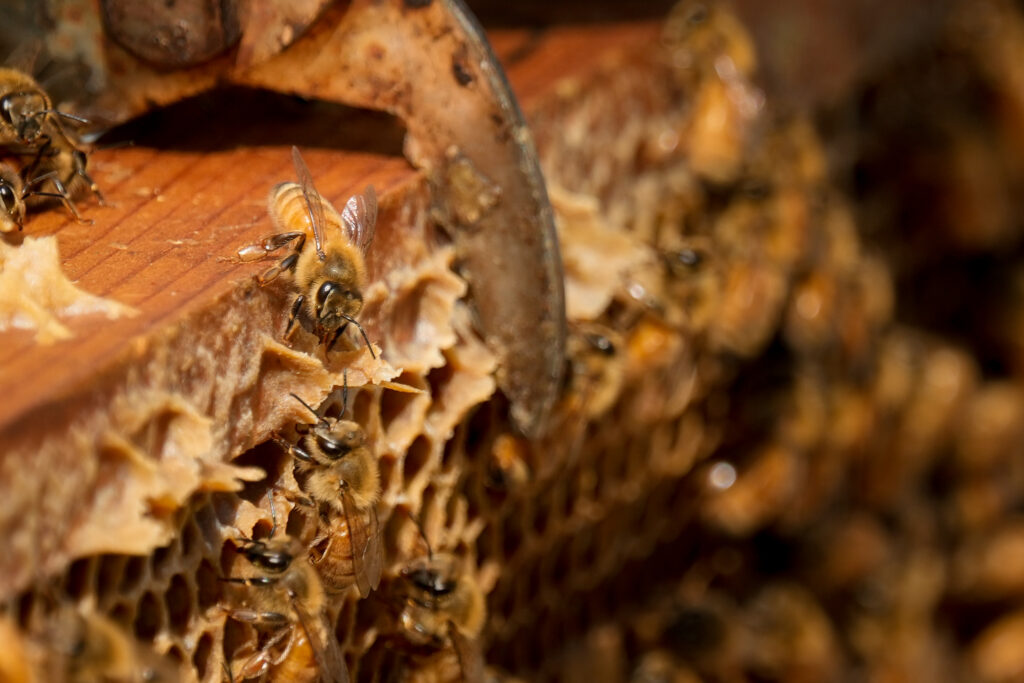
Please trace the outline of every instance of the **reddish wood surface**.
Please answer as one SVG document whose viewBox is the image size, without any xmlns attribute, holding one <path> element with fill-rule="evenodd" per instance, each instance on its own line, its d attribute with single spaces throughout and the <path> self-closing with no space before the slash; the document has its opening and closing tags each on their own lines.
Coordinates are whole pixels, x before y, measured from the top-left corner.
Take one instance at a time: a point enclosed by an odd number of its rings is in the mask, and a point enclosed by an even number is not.
<svg viewBox="0 0 1024 683">
<path fill-rule="evenodd" d="M 75 337 L 49 346 L 38 345 L 29 331 L 0 332 L 0 447 L 27 416 L 77 396 L 88 396 L 89 387 L 100 375 L 125 371 L 135 353 L 147 347 L 147 339 L 224 296 L 266 265 L 231 263 L 235 250 L 272 230 L 266 211 L 266 194 L 275 183 L 294 179 L 288 147 L 299 145 L 323 196 L 338 203 L 368 183 L 374 183 L 385 202 L 405 182 L 415 181 L 416 173 L 400 154 L 401 131 L 385 116 L 321 104 L 298 103 L 288 98 L 234 93 L 204 98 L 201 103 L 160 112 L 134 125 L 124 134 L 135 146 L 96 151 L 89 162 L 110 205 L 100 207 L 91 197 L 80 200 L 81 213 L 93 224 L 76 224 L 59 207 L 30 216 L 24 235 L 57 235 L 65 272 L 85 290 L 135 307 L 139 316 L 112 321 L 96 315 L 65 320 Z M 611 52 L 655 41 L 657 28 L 649 23 L 558 28 L 540 33 L 520 30 L 496 32 L 491 38 L 528 117 L 531 103 L 552 93 L 554 85 L 566 77 L 583 75 Z"/>
</svg>

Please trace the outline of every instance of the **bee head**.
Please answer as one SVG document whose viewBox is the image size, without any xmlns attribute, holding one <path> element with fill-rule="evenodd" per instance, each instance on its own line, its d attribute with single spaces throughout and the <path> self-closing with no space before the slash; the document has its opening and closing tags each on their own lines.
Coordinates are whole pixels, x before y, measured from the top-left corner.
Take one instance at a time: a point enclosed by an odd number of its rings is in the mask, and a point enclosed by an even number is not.
<svg viewBox="0 0 1024 683">
<path fill-rule="evenodd" d="M 457 583 L 453 577 L 446 576 L 442 573 L 430 567 L 416 567 L 405 573 L 405 577 L 416 590 L 433 600 L 449 595 L 455 590 Z"/>
<path fill-rule="evenodd" d="M 353 450 L 365 444 L 365 432 L 357 423 L 347 420 L 338 420 L 331 426 L 320 425 L 314 431 L 313 438 L 318 448 L 328 459 L 337 460 L 343 457 Z"/>
<path fill-rule="evenodd" d="M 332 281 L 326 281 L 317 289 L 315 297 L 317 322 L 325 329 L 332 330 L 339 328 L 359 313 L 363 305 L 362 293 L 356 288 Z"/>
<path fill-rule="evenodd" d="M 435 556 L 419 559 L 402 570 L 402 575 L 412 588 L 412 596 L 415 601 L 425 607 L 431 608 L 437 601 L 451 595 L 458 588 L 458 572 L 454 557 L 447 554 L 440 554 Z"/>
<path fill-rule="evenodd" d="M 243 553 L 248 561 L 253 565 L 261 568 L 271 573 L 279 573 L 288 569 L 294 559 L 292 554 L 287 550 L 269 547 L 266 543 L 257 541 L 247 544 L 243 549 Z"/>
<path fill-rule="evenodd" d="M 0 99 L 0 117 L 7 124 L 13 127 L 21 140 L 29 143 L 41 135 L 43 123 L 50 104 L 38 93 L 29 91 L 11 93 Z"/>
</svg>

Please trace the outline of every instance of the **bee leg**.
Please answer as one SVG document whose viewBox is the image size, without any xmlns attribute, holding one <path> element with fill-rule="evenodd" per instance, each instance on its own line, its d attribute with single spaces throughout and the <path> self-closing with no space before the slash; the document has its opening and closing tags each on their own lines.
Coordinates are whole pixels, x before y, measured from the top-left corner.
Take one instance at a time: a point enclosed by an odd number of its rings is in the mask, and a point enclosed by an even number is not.
<svg viewBox="0 0 1024 683">
<path fill-rule="evenodd" d="M 304 462 L 313 462 L 311 455 L 299 445 L 293 444 L 279 437 L 274 436 L 274 439 L 278 445 L 282 447 L 289 455 Z"/>
<path fill-rule="evenodd" d="M 246 660 L 239 669 L 240 676 L 244 679 L 248 679 L 263 675 L 273 666 L 278 664 L 285 659 L 293 643 L 289 643 L 277 657 L 273 657 L 271 652 L 283 639 L 292 635 L 293 630 L 281 627 L 257 652 Z"/>
<path fill-rule="evenodd" d="M 376 359 L 376 356 L 372 346 L 364 329 L 359 322 L 349 316 L 342 316 L 347 322 L 355 325 L 360 332 L 365 343 L 371 354 L 372 358 Z"/>
<path fill-rule="evenodd" d="M 332 351 L 334 346 L 344 331 L 347 327 L 348 323 L 345 324 L 336 329 L 332 335 L 328 343 L 326 343 L 326 350 L 328 353 Z"/>
<path fill-rule="evenodd" d="M 287 615 L 278 612 L 266 611 L 260 611 L 244 609 L 231 609 L 228 613 L 232 618 L 245 623 L 256 624 L 277 625 L 282 626 L 289 623 L 289 619 Z"/>
<path fill-rule="evenodd" d="M 284 450 L 290 453 L 294 446 L 292 443 L 285 439 L 276 432 L 271 433 L 271 440 Z"/>
<path fill-rule="evenodd" d="M 91 224 L 95 221 L 83 219 L 78 211 L 76 206 L 72 200 L 70 193 L 64 183 L 58 178 L 53 178 L 52 181 L 62 202 L 71 214 L 73 215 L 77 222 L 84 224 Z"/>
<path fill-rule="evenodd" d="M 316 508 L 316 503 L 310 497 L 302 496 L 293 491 L 286 488 L 275 485 L 272 487 L 279 492 L 288 500 L 294 503 L 309 507 Z"/>
<path fill-rule="evenodd" d="M 268 673 L 272 664 L 271 657 L 267 648 L 263 648 L 248 658 L 239 666 L 238 675 L 240 679 L 247 680 L 257 678 L 264 681 L 264 676 Z M 233 674 L 229 681 L 235 681 Z"/>
<path fill-rule="evenodd" d="M 284 336 L 286 340 L 290 338 L 291 334 L 291 331 L 303 304 L 305 300 L 305 295 L 299 295 L 293 303 L 285 331 Z"/>
<path fill-rule="evenodd" d="M 240 248 L 237 252 L 239 260 L 244 262 L 260 260 L 266 258 L 271 254 L 296 239 L 300 239 L 296 246 L 296 251 L 300 251 L 306 235 L 300 231 L 292 231 L 267 236 L 257 243 Z"/>
<path fill-rule="evenodd" d="M 76 161 L 74 173 L 83 179 L 87 184 L 91 192 L 96 196 L 98 205 L 107 206 L 107 203 L 97 184 L 85 170 L 85 161 L 80 162 Z"/>
<path fill-rule="evenodd" d="M 278 579 L 273 577 L 220 577 L 220 581 L 226 583 L 235 583 L 250 586 L 262 587 L 274 585 L 278 582 Z M 248 613 L 251 611 L 243 610 L 232 610 L 231 614 L 236 617 L 238 613 Z M 241 616 L 239 620 L 246 621 Z"/>
</svg>

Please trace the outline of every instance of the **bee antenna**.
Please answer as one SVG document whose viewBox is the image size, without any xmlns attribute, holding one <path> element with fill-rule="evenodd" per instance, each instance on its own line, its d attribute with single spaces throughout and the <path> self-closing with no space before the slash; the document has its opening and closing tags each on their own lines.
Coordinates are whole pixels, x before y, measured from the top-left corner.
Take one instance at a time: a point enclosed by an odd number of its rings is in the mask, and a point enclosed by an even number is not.
<svg viewBox="0 0 1024 683">
<path fill-rule="evenodd" d="M 246 535 L 239 530 L 236 529 L 237 533 L 237 540 L 241 541 L 239 548 L 241 550 L 254 546 L 259 542 Z"/>
<path fill-rule="evenodd" d="M 92 123 L 89 119 L 84 118 L 54 109 L 41 110 L 44 113 L 54 114 L 60 117 L 74 121 L 78 123 L 85 124 Z"/>
<path fill-rule="evenodd" d="M 370 352 L 373 359 L 377 359 L 372 346 L 364 329 L 353 317 L 343 314 L 341 317 L 349 323 L 354 324 L 359 330 L 365 343 Z"/>
<path fill-rule="evenodd" d="M 36 176 L 25 183 L 25 190 L 28 191 L 28 188 L 54 178 L 58 175 L 56 171 L 51 171 L 37 176 Z"/>
<path fill-rule="evenodd" d="M 347 371 L 347 367 L 343 371 L 343 382 L 342 405 L 341 414 L 340 412 L 339 418 L 344 416 L 347 409 L 348 403 L 348 390 Z"/>
<path fill-rule="evenodd" d="M 324 418 L 306 402 L 294 393 L 289 394 L 298 401 L 312 413 L 317 419 L 318 423 L 325 422 Z"/>
<path fill-rule="evenodd" d="M 276 532 L 277 522 L 274 500 L 272 493 L 272 489 L 267 489 L 267 496 L 269 507 L 269 511 L 271 516 L 272 526 L 269 536 L 269 538 L 273 538 Z"/>
</svg>

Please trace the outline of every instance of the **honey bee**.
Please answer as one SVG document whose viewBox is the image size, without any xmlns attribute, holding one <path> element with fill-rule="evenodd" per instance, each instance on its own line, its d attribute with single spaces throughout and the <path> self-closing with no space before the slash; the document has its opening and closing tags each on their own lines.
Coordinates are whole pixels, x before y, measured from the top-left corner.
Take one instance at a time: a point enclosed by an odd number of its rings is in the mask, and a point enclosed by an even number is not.
<svg viewBox="0 0 1024 683">
<path fill-rule="evenodd" d="M 54 185 L 55 193 L 33 192 L 34 196 L 54 196 L 59 198 L 78 221 L 82 220 L 72 201 L 82 184 L 96 194 L 102 204 L 103 198 L 98 187 L 86 171 L 87 155 L 69 136 L 61 124 L 61 120 L 88 124 L 87 120 L 54 109 L 50 98 L 33 78 L 19 70 L 0 67 L 0 144 L 15 154 L 34 157 L 26 172 L 27 185 L 41 185 L 48 181 Z"/>
<path fill-rule="evenodd" d="M 42 137 L 50 135 L 59 124 L 53 117 L 64 115 L 54 109 L 48 95 L 31 76 L 17 69 L 0 67 L 0 144 L 34 144 Z"/>
<path fill-rule="evenodd" d="M 377 202 L 374 189 L 369 185 L 362 194 L 350 197 L 340 214 L 315 188 L 311 174 L 297 148 L 293 146 L 292 155 L 299 182 L 282 183 L 272 189 L 269 198 L 269 212 L 275 225 L 281 232 L 265 237 L 261 242 L 241 248 L 236 252 L 241 261 L 263 260 L 286 245 L 293 244 L 293 252 L 258 277 L 260 284 L 266 284 L 285 271 L 291 271 L 298 294 L 292 306 L 285 333 L 288 338 L 300 312 L 311 321 L 320 340 L 330 350 L 349 324 L 355 325 L 373 356 L 373 350 L 365 331 L 356 319 L 363 306 L 363 290 L 367 283 L 365 252 L 374 235 L 377 213 Z M 315 249 L 303 248 L 311 236 Z"/>
<path fill-rule="evenodd" d="M 97 184 L 87 172 L 88 154 L 62 134 L 59 138 L 50 139 L 40 149 L 26 172 L 29 184 L 45 188 L 47 183 L 52 184 L 54 192 L 31 192 L 36 196 L 54 197 L 60 200 L 77 221 L 84 222 L 72 200 L 85 190 L 92 191 L 101 205 L 106 202 Z"/>
<path fill-rule="evenodd" d="M 451 644 L 462 670 L 463 680 L 471 682 L 483 681 L 485 677 L 483 655 L 474 640 L 483 628 L 486 616 L 486 608 L 483 592 L 473 578 L 463 570 L 459 559 L 447 553 L 432 554 L 428 549 L 428 555 L 412 561 L 400 572 L 402 607 L 399 619 L 403 638 L 412 646 L 437 651 Z"/>
<path fill-rule="evenodd" d="M 47 197 L 60 199 L 79 222 L 82 220 L 65 187 L 52 172 L 36 176 L 28 183 L 24 183 L 20 175 L 10 166 L 0 163 L 0 233 L 12 232 L 22 230 L 26 213 L 26 201 L 34 197 Z M 32 186 L 42 185 L 46 180 L 52 180 L 58 184 L 58 192 L 49 192 L 36 189 Z"/>
<path fill-rule="evenodd" d="M 485 485 L 492 490 L 503 492 L 520 489 L 527 484 L 531 476 L 531 472 L 529 464 L 529 442 L 524 438 L 506 433 L 496 436 L 492 447 L 485 480 Z"/>
<path fill-rule="evenodd" d="M 565 377 L 569 385 L 565 394 L 569 402 L 577 404 L 570 407 L 591 419 L 601 416 L 611 407 L 618 398 L 623 386 L 625 370 L 622 355 L 623 341 L 620 335 L 610 328 L 594 323 L 579 323 L 572 327 L 567 345 L 569 367 Z"/>
<path fill-rule="evenodd" d="M 229 597 L 237 607 L 229 608 L 230 617 L 240 621 L 271 628 L 273 633 L 260 649 L 237 668 L 229 671 L 229 679 L 261 677 L 273 668 L 276 680 L 317 680 L 335 683 L 348 683 L 349 677 L 340 647 L 331 630 L 325 614 L 326 595 L 316 570 L 303 559 L 307 550 L 297 539 L 287 537 L 262 541 L 244 540 L 239 548 L 241 557 L 256 574 L 226 577 L 221 580 L 242 588 Z"/>
<path fill-rule="evenodd" d="M 311 545 L 320 552 L 314 560 L 329 588 L 338 589 L 350 585 L 352 576 L 363 598 L 378 586 L 383 564 L 383 555 L 375 506 L 380 494 L 380 475 L 376 458 L 367 444 L 365 431 L 358 423 L 343 418 L 347 401 L 347 381 L 344 390 L 342 415 L 337 418 L 324 418 L 301 399 L 292 395 L 318 419 L 315 424 L 300 424 L 295 427 L 302 437 L 298 444 L 281 443 L 296 460 L 296 476 L 303 490 L 316 505 L 325 507 L 329 513 L 326 531 L 316 538 Z M 348 538 L 348 544 L 341 542 L 346 534 Z M 343 519 L 345 530 L 339 528 Z"/>
</svg>

